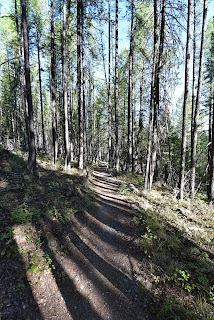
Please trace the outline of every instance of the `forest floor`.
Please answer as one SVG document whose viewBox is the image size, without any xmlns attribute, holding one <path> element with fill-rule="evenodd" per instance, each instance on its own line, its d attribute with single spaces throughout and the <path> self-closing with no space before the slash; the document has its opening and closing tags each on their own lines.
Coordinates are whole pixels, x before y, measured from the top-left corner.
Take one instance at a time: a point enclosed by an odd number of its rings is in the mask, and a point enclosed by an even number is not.
<svg viewBox="0 0 214 320">
<path fill-rule="evenodd" d="M 41 156 L 38 160 L 38 177 L 32 177 L 26 167 L 26 161 L 21 153 L 12 153 L 0 148 L 0 319 L 15 320 L 60 319 L 89 320 L 167 319 L 187 320 L 196 319 L 214 319 L 214 208 L 200 197 L 193 202 L 176 200 L 170 190 L 157 184 L 151 193 L 142 191 L 143 179 L 139 174 L 122 174 L 116 177 L 102 165 L 89 167 L 89 173 L 87 178 L 73 167 L 69 172 L 65 172 L 62 165 L 53 168 L 48 159 Z"/>
</svg>

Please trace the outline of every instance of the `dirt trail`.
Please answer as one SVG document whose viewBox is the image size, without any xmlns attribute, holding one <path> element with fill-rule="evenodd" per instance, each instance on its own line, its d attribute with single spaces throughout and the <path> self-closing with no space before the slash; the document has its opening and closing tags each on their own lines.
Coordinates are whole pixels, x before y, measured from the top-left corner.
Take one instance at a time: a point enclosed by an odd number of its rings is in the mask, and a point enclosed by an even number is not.
<svg viewBox="0 0 214 320">
<path fill-rule="evenodd" d="M 131 226 L 130 207 L 117 192 L 118 186 L 114 178 L 107 174 L 103 166 L 93 172 L 93 188 L 99 196 L 97 200 L 98 208 L 87 210 L 80 216 L 76 222 L 76 231 L 69 233 L 70 241 L 71 259 L 69 262 L 63 261 L 64 268 L 74 284 L 78 293 L 74 294 L 69 304 L 68 308 L 73 319 L 78 320 L 95 319 L 104 320 L 109 319 L 113 320 L 146 319 L 154 319 L 148 313 L 148 307 L 149 293 L 142 289 L 136 281 L 136 278 L 139 273 L 140 264 L 133 255 L 132 235 L 133 231 Z"/>
<path fill-rule="evenodd" d="M 153 303 L 150 293 L 142 288 L 137 279 L 142 272 L 140 263 L 136 257 L 136 249 L 134 245 L 134 229 L 132 225 L 132 219 L 130 214 L 133 210 L 128 202 L 119 194 L 117 181 L 106 172 L 105 167 L 100 167 L 92 172 L 93 178 L 87 187 L 94 190 L 97 196 L 95 206 L 84 205 L 84 192 L 76 197 L 83 209 L 71 216 L 71 220 L 64 224 L 56 218 L 47 217 L 31 227 L 31 233 L 35 235 L 35 240 L 42 231 L 50 241 L 40 247 L 39 255 L 43 256 L 52 252 L 51 258 L 54 266 L 49 273 L 42 272 L 38 275 L 33 273 L 27 273 L 28 280 L 31 285 L 32 294 L 39 309 L 29 299 L 25 301 L 27 307 L 24 318 L 21 309 L 20 314 L 10 318 L 18 320 L 42 320 L 54 319 L 65 320 L 134 320 L 155 319 L 149 312 L 150 308 Z M 14 231 L 15 239 L 18 246 L 25 253 L 26 261 L 30 253 L 29 242 L 26 235 L 28 231 L 26 226 L 20 225 Z M 38 310 L 39 314 L 32 317 Z M 1 319 L 8 319 L 6 316 Z"/>
</svg>

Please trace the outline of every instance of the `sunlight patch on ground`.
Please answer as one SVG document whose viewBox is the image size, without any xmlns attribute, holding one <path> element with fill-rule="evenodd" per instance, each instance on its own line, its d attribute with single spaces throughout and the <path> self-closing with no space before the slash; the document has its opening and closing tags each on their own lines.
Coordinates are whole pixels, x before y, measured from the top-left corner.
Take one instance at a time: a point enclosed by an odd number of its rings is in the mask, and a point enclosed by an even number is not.
<svg viewBox="0 0 214 320">
<path fill-rule="evenodd" d="M 38 248 L 38 246 L 35 242 L 35 238 L 29 236 L 29 231 L 35 235 L 37 234 L 37 231 L 33 225 L 28 224 L 24 225 L 15 225 L 13 231 L 15 240 L 25 265 L 27 278 L 31 288 L 34 298 L 38 305 L 44 320 L 49 319 L 58 319 L 71 320 L 73 319 L 70 314 L 67 308 L 64 300 L 57 285 L 56 281 L 52 273 L 49 265 L 51 262 L 47 260 L 47 256 L 46 256 L 41 248 Z"/>
</svg>

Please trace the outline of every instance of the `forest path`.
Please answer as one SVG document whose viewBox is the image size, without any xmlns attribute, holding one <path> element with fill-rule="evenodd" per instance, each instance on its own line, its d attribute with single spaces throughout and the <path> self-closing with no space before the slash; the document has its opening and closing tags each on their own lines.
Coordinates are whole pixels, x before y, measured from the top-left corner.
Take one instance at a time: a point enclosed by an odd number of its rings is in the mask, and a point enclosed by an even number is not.
<svg viewBox="0 0 214 320">
<path fill-rule="evenodd" d="M 142 287 L 138 280 L 144 271 L 140 262 L 137 257 L 138 250 L 135 246 L 134 240 L 136 231 L 133 225 L 132 218 L 133 208 L 123 195 L 119 195 L 117 179 L 112 177 L 106 170 L 104 165 L 90 171 L 90 178 L 86 184 L 78 188 L 78 194 L 65 198 L 72 211 L 73 204 L 77 203 L 79 210 L 75 213 L 70 213 L 63 221 L 63 216 L 58 213 L 54 215 L 47 215 L 32 226 L 21 224 L 14 228 L 14 236 L 20 251 L 25 253 L 22 257 L 26 265 L 29 256 L 44 258 L 45 255 L 51 257 L 49 272 L 41 271 L 36 273 L 27 271 L 27 275 L 35 301 L 37 304 L 40 315 L 23 317 L 23 313 L 20 309 L 20 316 L 10 317 L 15 320 L 31 319 L 40 320 L 56 319 L 63 320 L 141 320 L 148 319 L 155 320 L 149 311 L 154 304 L 151 293 Z M 36 312 L 32 302 L 26 300 L 26 304 Z M 43 233 L 48 241 L 39 238 Z M 31 241 L 29 241 L 29 227 L 31 234 Z M 40 243 L 39 248 L 35 243 Z"/>
<path fill-rule="evenodd" d="M 148 302 L 151 298 L 148 292 L 137 283 L 136 279 L 140 272 L 140 264 L 133 254 L 133 236 L 132 219 L 130 215 L 132 209 L 128 203 L 118 193 L 118 185 L 115 179 L 110 176 L 106 171 L 104 165 L 92 171 L 93 180 L 91 188 L 97 193 L 96 208 L 83 210 L 82 214 L 77 216 L 75 223 L 75 229 L 67 235 L 71 241 L 70 244 L 70 260 L 63 259 L 62 263 L 66 272 L 74 285 L 75 289 L 73 293 L 68 294 L 65 287 L 62 293 L 67 305 L 69 312 L 74 320 L 91 320 L 95 319 L 104 320 L 154 319 L 148 311 Z"/>
</svg>

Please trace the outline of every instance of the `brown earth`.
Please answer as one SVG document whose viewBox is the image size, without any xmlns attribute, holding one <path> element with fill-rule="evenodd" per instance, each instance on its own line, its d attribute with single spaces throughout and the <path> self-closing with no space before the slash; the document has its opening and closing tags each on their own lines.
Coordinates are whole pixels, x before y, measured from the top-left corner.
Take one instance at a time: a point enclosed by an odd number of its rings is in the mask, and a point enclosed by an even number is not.
<svg viewBox="0 0 214 320">
<path fill-rule="evenodd" d="M 39 223 L 32 227 L 20 225 L 14 228 L 14 237 L 25 265 L 27 264 L 28 257 L 36 251 L 35 243 L 39 233 L 38 230 L 43 231 L 49 239 L 48 250 L 53 252 L 52 261 L 53 265 L 47 270 L 43 270 L 39 274 L 26 271 L 30 288 L 26 288 L 24 293 L 19 293 L 19 299 L 15 296 L 17 292 L 13 289 L 11 295 L 13 302 L 8 303 L 8 309 L 2 315 L 2 319 L 14 320 L 39 319 L 107 320 L 156 319 L 150 312 L 155 300 L 148 291 L 141 286 L 138 280 L 142 272 L 142 265 L 137 258 L 138 250 L 134 245 L 135 232 L 132 222 L 132 214 L 133 208 L 123 195 L 119 195 L 117 181 L 107 173 L 104 167 L 100 167 L 92 172 L 93 179 L 88 184 L 88 188 L 92 188 L 97 193 L 96 206 L 89 208 L 85 208 L 83 203 L 81 212 L 72 216 L 70 223 L 61 224 L 59 220 L 51 218 L 41 219 Z M 47 253 L 47 245 L 40 247 L 38 254 L 40 258 Z M 27 234 L 30 227 L 31 234 L 35 234 L 34 240 L 29 243 Z M 81 205 L 81 190 L 78 196 Z M 7 265 L 8 274 L 12 266 Z M 17 261 L 17 269 L 20 266 Z M 25 293 L 29 292 L 28 297 Z"/>
</svg>

